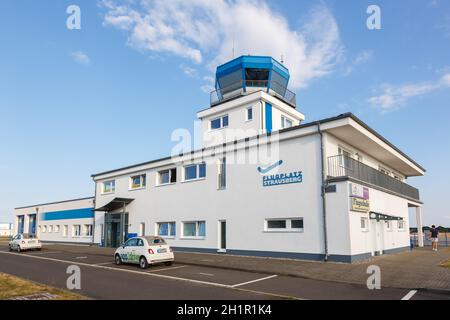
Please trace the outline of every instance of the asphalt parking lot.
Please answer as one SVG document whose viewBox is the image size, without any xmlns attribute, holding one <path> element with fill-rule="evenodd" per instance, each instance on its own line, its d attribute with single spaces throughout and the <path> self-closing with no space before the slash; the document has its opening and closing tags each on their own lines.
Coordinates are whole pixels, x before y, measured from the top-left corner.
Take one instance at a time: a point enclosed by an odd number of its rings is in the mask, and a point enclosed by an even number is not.
<svg viewBox="0 0 450 320">
<path fill-rule="evenodd" d="M 271 274 L 226 269 L 218 267 L 208 267 L 174 263 L 172 266 L 156 265 L 145 270 L 133 265 L 115 266 L 112 257 L 90 254 L 83 254 L 53 250 L 50 246 L 40 251 L 32 251 L 20 253 L 8 252 L 7 246 L 1 245 L 0 250 L 0 271 L 45 284 L 66 289 L 66 280 L 70 275 L 66 273 L 68 265 L 79 265 L 81 272 L 81 289 L 76 292 L 94 299 L 170 299 L 207 300 L 272 299 L 383 299 L 393 300 L 408 299 L 413 300 L 436 299 L 450 300 L 449 294 L 417 290 L 386 288 L 378 290 L 370 290 L 365 286 L 360 285 L 314 280 Z"/>
</svg>

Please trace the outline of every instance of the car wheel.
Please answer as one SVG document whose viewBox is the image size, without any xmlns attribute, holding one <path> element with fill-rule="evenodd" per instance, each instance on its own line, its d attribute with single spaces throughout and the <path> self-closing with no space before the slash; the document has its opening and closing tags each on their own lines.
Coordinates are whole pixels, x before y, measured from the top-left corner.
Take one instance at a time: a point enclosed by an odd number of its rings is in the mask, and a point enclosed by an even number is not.
<svg viewBox="0 0 450 320">
<path fill-rule="evenodd" d="M 11 245 L 9 245 L 9 246 L 9 250 L 11 253 L 12 249 Z"/>
<path fill-rule="evenodd" d="M 20 253 L 21 251 L 21 250 L 20 246 L 17 246 L 17 252 Z"/>
<path fill-rule="evenodd" d="M 165 262 L 166 267 L 167 266 L 169 266 L 173 265 L 173 261 L 167 261 L 169 262 Z"/>
<path fill-rule="evenodd" d="M 145 257 L 144 256 L 140 256 L 142 257 L 139 260 L 139 265 L 141 269 L 145 269 L 148 268 L 148 263 Z"/>
<path fill-rule="evenodd" d="M 122 263 L 121 259 L 119 254 L 116 254 L 115 259 L 115 264 L 117 265 L 121 265 Z"/>
</svg>

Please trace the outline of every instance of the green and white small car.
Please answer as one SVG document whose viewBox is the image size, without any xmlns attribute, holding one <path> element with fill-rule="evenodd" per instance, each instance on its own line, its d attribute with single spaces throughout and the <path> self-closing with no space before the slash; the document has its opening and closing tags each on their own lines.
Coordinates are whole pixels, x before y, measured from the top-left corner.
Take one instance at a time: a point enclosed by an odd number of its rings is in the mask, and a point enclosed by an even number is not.
<svg viewBox="0 0 450 320">
<path fill-rule="evenodd" d="M 38 239 L 36 235 L 30 234 L 19 234 L 15 236 L 14 236 L 9 243 L 9 251 L 15 251 L 19 252 L 27 250 L 40 250 L 42 249 L 42 245 L 40 240 Z"/>
<path fill-rule="evenodd" d="M 125 263 L 138 264 L 140 268 L 144 269 L 151 265 L 159 263 L 164 263 L 167 265 L 171 265 L 174 260 L 174 255 L 172 250 L 170 247 L 162 237 L 152 236 L 146 236 L 144 237 L 136 237 L 128 239 L 123 245 L 116 249 L 114 254 L 115 264 L 118 265 Z"/>
</svg>

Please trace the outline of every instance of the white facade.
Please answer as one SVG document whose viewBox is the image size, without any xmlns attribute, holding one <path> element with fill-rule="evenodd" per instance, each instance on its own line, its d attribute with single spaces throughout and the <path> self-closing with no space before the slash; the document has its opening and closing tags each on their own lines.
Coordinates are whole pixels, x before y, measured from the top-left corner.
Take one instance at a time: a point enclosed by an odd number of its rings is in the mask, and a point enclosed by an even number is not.
<svg viewBox="0 0 450 320">
<path fill-rule="evenodd" d="M 76 243 L 89 244 L 93 242 L 94 219 L 94 197 L 79 199 L 16 208 L 15 215 L 14 234 L 23 233 L 35 233 L 41 241 L 46 242 Z M 33 226 L 33 219 L 36 220 Z"/>
<path fill-rule="evenodd" d="M 92 175 L 95 185 L 95 198 L 85 199 L 16 209 L 15 232 L 26 232 L 34 213 L 38 218 L 36 231 L 42 240 L 97 244 L 104 246 L 117 247 L 129 237 L 137 235 L 157 235 L 165 237 L 171 246 L 178 250 L 350 262 L 372 256 L 406 249 L 409 245 L 409 225 L 408 208 L 415 206 L 419 229 L 421 230 L 420 198 L 418 190 L 405 183 L 408 177 L 424 175 L 425 170 L 388 141 L 350 113 L 310 123 L 303 123 L 305 116 L 296 109 L 295 97 L 287 88 L 288 70 L 269 57 L 240 57 L 218 68 L 215 98 L 210 107 L 197 113 L 202 125 L 202 148 L 191 152 Z M 96 213 L 83 218 L 76 217 L 81 208 Z M 226 87 L 235 79 L 244 87 Z M 275 83 L 274 77 L 285 84 Z"/>
<path fill-rule="evenodd" d="M 12 236 L 13 230 L 13 224 L 9 223 L 0 223 L 0 237 L 8 237 Z"/>
<path fill-rule="evenodd" d="M 424 175 L 423 169 L 350 113 L 313 123 L 301 124 L 302 116 L 293 109 L 294 127 L 277 131 L 276 123 L 281 123 L 284 104 L 262 92 L 258 92 L 198 113 L 203 123 L 205 141 L 211 141 L 210 135 L 222 133 L 219 139 L 225 142 L 212 145 L 206 144 L 203 149 L 174 158 L 167 158 L 108 172 L 92 175 L 96 185 L 96 207 L 107 212 L 96 212 L 96 226 L 94 242 L 109 245 L 104 238 L 110 231 L 104 215 L 126 213 L 126 226 L 120 230 L 123 239 L 129 234 L 161 235 L 167 238 L 171 246 L 181 250 L 296 258 L 321 260 L 325 258 L 336 261 L 350 262 L 371 256 L 406 249 L 409 245 L 408 206 L 421 206 L 418 196 L 402 191 L 404 177 Z M 345 150 L 350 158 L 382 180 L 386 177 L 381 168 L 389 169 L 391 174 L 386 183 L 378 185 L 368 181 L 360 180 L 347 173 L 337 179 L 332 172 L 332 159 Z M 366 202 L 371 205 L 366 212 L 352 211 L 351 184 L 368 192 Z M 301 172 L 301 182 L 263 187 L 264 180 L 275 174 L 292 174 Z M 269 136 L 261 118 L 266 102 L 281 113 L 272 112 L 273 129 Z M 258 135 L 244 136 L 237 140 L 224 131 L 251 126 L 258 131 Z M 204 170 L 197 166 L 197 172 L 204 171 L 205 175 L 193 180 L 186 180 L 186 166 L 205 163 Z M 229 116 L 227 129 L 211 130 L 211 120 L 224 115 Z M 170 183 L 160 185 L 161 171 L 176 169 L 176 178 Z M 135 176 L 145 176 L 146 184 L 134 189 L 130 186 Z M 247 107 L 255 107 L 253 124 L 249 124 L 244 116 Z M 324 185 L 332 188 L 322 197 L 322 158 L 324 167 Z M 226 185 L 221 187 L 222 162 L 226 158 L 225 173 Z M 109 207 L 111 203 L 121 202 L 121 206 Z M 269 172 L 263 170 L 280 162 Z M 267 157 L 266 148 L 271 149 Z M 108 190 L 104 192 L 106 181 Z M 114 190 L 109 188 L 113 182 Z M 396 172 L 396 181 L 392 172 Z"/>
</svg>

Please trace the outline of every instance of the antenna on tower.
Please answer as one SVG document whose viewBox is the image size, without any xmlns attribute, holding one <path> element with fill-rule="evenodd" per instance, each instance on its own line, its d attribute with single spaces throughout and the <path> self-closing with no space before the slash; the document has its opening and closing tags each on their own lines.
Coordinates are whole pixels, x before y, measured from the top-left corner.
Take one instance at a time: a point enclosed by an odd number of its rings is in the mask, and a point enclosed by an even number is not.
<svg viewBox="0 0 450 320">
<path fill-rule="evenodd" d="M 234 27 L 233 29 L 233 34 L 232 49 L 232 59 L 234 59 L 235 55 L 235 38 Z"/>
</svg>

